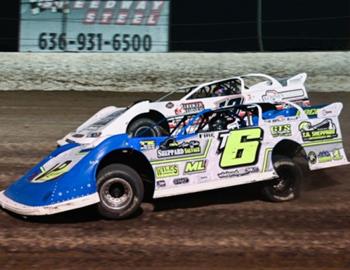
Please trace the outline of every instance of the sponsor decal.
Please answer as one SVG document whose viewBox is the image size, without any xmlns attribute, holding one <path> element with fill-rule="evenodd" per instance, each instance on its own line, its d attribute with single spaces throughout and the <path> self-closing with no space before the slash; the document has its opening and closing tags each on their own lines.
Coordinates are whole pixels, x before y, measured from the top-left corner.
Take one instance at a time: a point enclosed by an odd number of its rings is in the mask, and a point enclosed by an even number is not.
<svg viewBox="0 0 350 270">
<path fill-rule="evenodd" d="M 334 111 L 330 110 L 321 110 L 320 116 L 321 115 L 323 117 L 325 117 L 329 115 L 334 113 Z"/>
<path fill-rule="evenodd" d="M 275 90 L 268 90 L 264 93 L 266 94 L 262 96 L 263 101 L 265 102 L 274 103 L 282 100 L 283 98 L 283 96 Z"/>
<path fill-rule="evenodd" d="M 141 150 L 151 150 L 155 149 L 156 143 L 155 145 L 155 141 L 151 140 L 146 140 L 148 141 L 140 141 L 140 146 Z"/>
<path fill-rule="evenodd" d="M 204 105 L 203 102 L 199 101 L 200 102 L 195 102 L 185 103 L 181 104 L 181 106 L 175 110 L 175 114 L 179 115 L 180 114 L 187 114 L 199 112 L 203 110 L 204 109 Z"/>
<path fill-rule="evenodd" d="M 310 151 L 308 154 L 308 159 L 311 164 L 316 164 L 317 162 L 317 156 L 315 152 L 314 151 Z"/>
<path fill-rule="evenodd" d="M 156 167 L 156 178 L 160 178 L 175 177 L 179 175 L 179 170 L 177 165 L 165 165 L 167 166 Z"/>
<path fill-rule="evenodd" d="M 179 143 L 174 139 L 169 139 L 163 143 L 157 151 L 157 157 L 160 158 L 170 157 L 174 156 L 178 156 L 196 154 L 201 152 L 200 142 L 198 141 L 193 140 L 189 141 L 185 141 L 181 143 Z"/>
<path fill-rule="evenodd" d="M 282 115 L 279 116 L 277 116 L 277 117 L 273 119 L 269 119 L 268 121 L 273 123 L 277 122 L 281 122 L 287 120 L 285 119 L 289 119 Z"/>
<path fill-rule="evenodd" d="M 168 102 L 166 105 L 166 108 L 170 109 L 174 107 L 174 104 L 172 102 Z"/>
<path fill-rule="evenodd" d="M 278 102 L 284 99 L 296 99 L 303 98 L 305 95 L 303 89 L 293 89 L 295 90 L 279 91 L 279 92 L 275 90 L 268 90 L 264 93 L 266 94 L 262 96 L 263 101 L 267 102 L 272 103 Z"/>
<path fill-rule="evenodd" d="M 228 178 L 239 177 L 247 175 L 252 173 L 256 173 L 260 171 L 259 170 L 258 167 L 250 167 L 246 168 L 236 169 L 232 171 L 224 171 L 219 173 L 218 176 L 220 178 Z"/>
<path fill-rule="evenodd" d="M 182 178 L 178 178 L 173 180 L 174 185 L 178 185 L 185 184 L 189 183 L 189 178 L 184 177 Z"/>
<path fill-rule="evenodd" d="M 317 108 L 305 108 L 303 109 L 306 115 L 311 117 L 313 116 L 317 116 L 319 109 Z M 297 116 L 300 116 L 300 111 L 298 111 L 297 114 Z"/>
<path fill-rule="evenodd" d="M 321 151 L 320 153 L 319 151 L 318 157 L 317 155 L 318 161 L 319 163 L 323 163 L 332 161 L 333 160 L 332 155 L 329 151 Z"/>
<path fill-rule="evenodd" d="M 111 52 L 163 52 L 168 51 L 168 24 L 170 0 L 164 1 L 149 0 L 147 1 L 131 0 L 21 0 L 21 23 L 20 51 L 77 51 L 100 52 L 104 51 Z M 61 29 L 64 22 L 64 30 Z"/>
<path fill-rule="evenodd" d="M 40 168 L 41 170 L 41 172 L 32 179 L 31 180 L 32 183 L 42 183 L 56 179 L 65 173 L 69 171 L 69 165 L 72 161 L 70 160 L 68 160 L 62 163 L 58 163 L 48 170 L 46 170 L 42 167 Z"/>
<path fill-rule="evenodd" d="M 89 1 L 77 0 L 75 1 L 59 0 L 52 1 L 48 0 L 30 0 L 31 12 L 34 16 L 44 12 L 57 13 L 64 13 L 69 14 L 74 10 L 78 10 L 85 14 L 85 16 L 79 19 L 86 23 L 115 24 L 122 24 L 139 25 L 143 24 L 148 25 L 157 25 L 160 18 L 160 14 L 163 8 L 164 1 L 134 1 L 127 1 L 111 0 L 107 1 L 99 0 Z"/>
<path fill-rule="evenodd" d="M 320 163 L 324 163 L 328 162 L 335 161 L 343 159 L 343 157 L 341 154 L 340 149 L 335 149 L 331 151 L 325 150 L 321 151 L 317 154 L 313 151 L 309 152 L 308 157 L 309 162 L 312 164 Z"/>
<path fill-rule="evenodd" d="M 199 183 L 202 183 L 207 181 L 209 177 L 207 176 L 201 176 L 199 179 Z"/>
<path fill-rule="evenodd" d="M 273 137 L 279 137 L 290 136 L 292 135 L 292 131 L 291 126 L 290 124 L 284 124 L 286 125 L 281 125 L 271 126 L 270 129 L 271 133 Z"/>
<path fill-rule="evenodd" d="M 336 127 L 334 123 L 333 123 L 331 119 L 326 119 L 321 122 L 317 124 L 313 125 L 309 122 L 307 121 L 303 121 L 299 126 L 299 130 L 300 130 L 303 141 L 311 141 L 329 139 L 337 137 Z"/>
<path fill-rule="evenodd" d="M 340 149 L 334 149 L 332 152 L 333 161 L 334 160 L 339 160 L 343 159 L 343 156 L 341 154 Z"/>
<path fill-rule="evenodd" d="M 215 136 L 214 133 L 199 133 L 199 138 L 203 139 L 206 138 L 211 138 Z"/>
<path fill-rule="evenodd" d="M 201 151 L 198 153 L 192 155 L 188 155 L 184 156 L 183 155 L 176 157 L 171 158 L 161 159 L 152 160 L 151 163 L 153 165 L 164 165 L 165 163 L 169 164 L 173 164 L 177 162 L 192 161 L 195 159 L 205 159 L 208 157 L 208 153 L 212 143 L 212 139 L 208 139 L 205 145 L 205 147 L 201 147 Z"/>
<path fill-rule="evenodd" d="M 159 180 L 161 181 L 157 181 L 156 184 L 157 188 L 162 188 L 166 186 L 166 182 L 163 180 Z"/>
<path fill-rule="evenodd" d="M 199 160 L 197 161 L 191 161 L 186 163 L 185 166 L 185 172 L 186 174 L 195 173 L 204 172 L 206 169 L 207 161 L 205 160 Z"/>
</svg>

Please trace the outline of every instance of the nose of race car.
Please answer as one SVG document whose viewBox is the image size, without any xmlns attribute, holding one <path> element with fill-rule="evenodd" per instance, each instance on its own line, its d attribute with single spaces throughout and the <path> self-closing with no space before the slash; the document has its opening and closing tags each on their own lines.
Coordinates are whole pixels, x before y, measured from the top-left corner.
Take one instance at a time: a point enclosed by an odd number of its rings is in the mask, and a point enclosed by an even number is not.
<svg viewBox="0 0 350 270">
<path fill-rule="evenodd" d="M 47 215 L 61 212 L 85 206 L 99 202 L 99 198 L 96 192 L 96 186 L 87 181 L 81 182 L 78 181 L 78 184 L 67 185 L 67 181 L 71 183 L 74 178 L 67 174 L 52 181 L 41 183 L 34 183 L 23 177 L 0 193 L 0 206 L 3 208 L 15 213 L 28 216 L 33 215 Z"/>
<path fill-rule="evenodd" d="M 96 197 L 96 187 L 94 177 L 94 166 L 90 166 L 89 159 L 83 159 L 89 154 L 81 151 L 78 146 L 61 151 L 52 153 L 41 162 L 35 166 L 26 174 L 11 185 L 4 191 L 0 194 L 0 205 L 4 208 L 19 214 L 26 215 L 35 215 L 50 214 L 59 212 L 63 209 L 74 209 L 82 200 L 85 207 L 86 203 L 91 204 L 100 200 Z M 91 199 L 86 202 L 86 198 Z"/>
<path fill-rule="evenodd" d="M 0 192 L 0 204 L 1 208 L 5 209 L 18 214 L 23 215 L 40 215 L 44 214 L 41 207 L 33 207 L 18 203 L 18 202 L 12 200 L 5 195 L 5 191 L 1 191 L 3 192 Z"/>
<path fill-rule="evenodd" d="M 99 202 L 99 198 L 96 186 L 96 172 L 98 164 L 98 160 L 104 155 L 104 151 L 109 147 L 115 149 L 121 144 L 123 144 L 128 135 L 123 135 L 122 137 L 112 138 L 100 144 L 98 148 L 89 148 L 83 145 L 73 144 L 69 144 L 58 148 L 36 165 L 31 170 L 0 194 L 0 205 L 4 208 L 19 214 L 26 215 L 44 215 L 57 213 L 90 205 Z"/>
<path fill-rule="evenodd" d="M 23 177 L 14 183 L 5 190 L 0 193 L 0 203 L 1 207 L 10 211 L 14 212 L 18 214 L 27 215 L 40 215 L 41 211 L 40 206 L 49 205 L 52 199 L 52 195 L 55 189 L 53 183 L 49 183 L 37 185 L 33 184 L 28 181 L 26 181 L 25 177 Z"/>
<path fill-rule="evenodd" d="M 55 202 L 57 199 L 55 195 L 58 190 L 58 184 L 60 179 L 43 183 L 34 183 L 29 180 L 25 175 L 17 181 L 11 185 L 4 191 L 4 195 L 10 199 L 19 203 L 30 206 L 40 206 L 50 204 L 50 202 Z"/>
</svg>

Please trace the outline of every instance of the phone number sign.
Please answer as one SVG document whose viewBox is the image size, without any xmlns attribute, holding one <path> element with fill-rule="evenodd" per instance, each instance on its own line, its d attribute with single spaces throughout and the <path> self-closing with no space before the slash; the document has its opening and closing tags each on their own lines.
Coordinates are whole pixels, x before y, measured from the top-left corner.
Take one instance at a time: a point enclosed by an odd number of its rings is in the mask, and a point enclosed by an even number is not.
<svg viewBox="0 0 350 270">
<path fill-rule="evenodd" d="M 59 1 L 51 0 L 22 0 L 21 9 L 20 51 L 45 52 L 139 52 L 168 52 L 168 45 L 169 1 L 130 1 L 108 0 L 63 0 Z"/>
</svg>

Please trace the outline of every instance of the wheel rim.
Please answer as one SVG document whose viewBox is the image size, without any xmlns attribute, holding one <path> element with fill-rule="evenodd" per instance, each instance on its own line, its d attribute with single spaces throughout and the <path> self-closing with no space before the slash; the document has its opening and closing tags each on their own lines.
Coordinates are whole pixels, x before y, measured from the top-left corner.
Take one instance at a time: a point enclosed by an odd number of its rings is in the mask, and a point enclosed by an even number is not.
<svg viewBox="0 0 350 270">
<path fill-rule="evenodd" d="M 134 136 L 137 137 L 153 137 L 157 136 L 157 134 L 154 128 L 153 128 L 146 126 L 141 126 L 143 127 L 139 127 L 134 133 Z"/>
<path fill-rule="evenodd" d="M 276 183 L 272 186 L 274 191 L 275 195 L 283 197 L 291 195 L 294 191 L 294 179 L 292 176 L 288 176 L 284 175 L 285 176 L 280 176 L 276 181 Z"/>
<path fill-rule="evenodd" d="M 131 186 L 125 179 L 119 178 L 112 178 L 103 183 L 100 189 L 100 197 L 102 202 L 107 206 L 115 210 L 122 209 L 129 205 L 133 198 L 133 191 Z"/>
</svg>

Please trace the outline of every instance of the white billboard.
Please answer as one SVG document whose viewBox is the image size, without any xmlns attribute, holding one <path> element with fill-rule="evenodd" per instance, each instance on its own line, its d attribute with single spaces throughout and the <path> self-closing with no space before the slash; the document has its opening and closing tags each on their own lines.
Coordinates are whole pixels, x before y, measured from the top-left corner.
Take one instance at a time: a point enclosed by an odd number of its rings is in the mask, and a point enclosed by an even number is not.
<svg viewBox="0 0 350 270">
<path fill-rule="evenodd" d="M 131 1 L 109 0 L 21 0 L 20 51 L 25 52 L 107 52 L 168 52 L 169 10 L 170 1 Z"/>
</svg>

